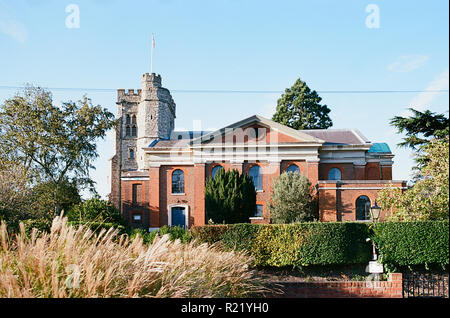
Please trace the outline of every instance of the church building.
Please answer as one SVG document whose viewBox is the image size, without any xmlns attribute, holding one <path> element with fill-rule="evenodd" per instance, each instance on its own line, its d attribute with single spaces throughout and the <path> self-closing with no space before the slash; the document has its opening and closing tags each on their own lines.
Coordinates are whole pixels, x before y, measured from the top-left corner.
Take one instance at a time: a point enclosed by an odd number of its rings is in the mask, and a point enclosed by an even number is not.
<svg viewBox="0 0 450 318">
<path fill-rule="evenodd" d="M 393 155 L 387 143 L 371 142 L 357 129 L 296 130 L 257 115 L 246 118 L 215 131 L 175 131 L 176 105 L 168 89 L 163 88 L 160 75 L 147 73 L 142 76 L 142 89 L 118 90 L 117 101 L 120 124 L 116 130 L 116 153 L 111 159 L 111 189 L 110 200 L 121 209 L 124 218 L 134 227 L 153 229 L 166 225 L 172 226 L 179 225 L 188 227 L 206 224 L 204 196 L 205 182 L 220 169 L 234 169 L 247 174 L 253 179 L 257 194 L 257 206 L 250 223 L 270 223 L 270 213 L 268 206 L 272 189 L 272 179 L 287 171 L 297 172 L 307 177 L 313 186 L 313 194 L 318 200 L 319 220 L 324 221 L 349 221 L 369 219 L 369 208 L 377 198 L 377 192 L 391 183 L 393 187 L 406 189 L 406 181 L 392 181 Z M 381 221 L 385 216 L 385 211 L 381 212 Z"/>
</svg>

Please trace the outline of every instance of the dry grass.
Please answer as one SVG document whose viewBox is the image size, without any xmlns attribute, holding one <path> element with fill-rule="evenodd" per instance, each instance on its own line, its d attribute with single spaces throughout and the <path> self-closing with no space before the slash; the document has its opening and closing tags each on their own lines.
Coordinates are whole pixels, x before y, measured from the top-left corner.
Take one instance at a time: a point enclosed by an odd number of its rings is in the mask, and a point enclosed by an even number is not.
<svg viewBox="0 0 450 318">
<path fill-rule="evenodd" d="M 150 245 L 145 245 L 140 237 L 131 240 L 126 236 L 119 236 L 116 230 L 103 231 L 97 235 L 83 226 L 77 228 L 68 226 L 66 218 L 58 217 L 53 220 L 51 232 L 39 234 L 35 229 L 28 238 L 22 224 L 20 233 L 12 237 L 8 236 L 5 223 L 0 225 L 0 297 L 38 297 L 47 298 L 80 297 L 86 298 L 107 297 L 245 297 L 258 295 L 267 290 L 264 286 L 264 281 L 256 276 L 254 271 L 249 270 L 250 258 L 242 253 L 221 251 L 218 247 L 195 243 L 183 244 L 179 241 L 171 242 L 167 235 L 157 239 Z"/>
</svg>

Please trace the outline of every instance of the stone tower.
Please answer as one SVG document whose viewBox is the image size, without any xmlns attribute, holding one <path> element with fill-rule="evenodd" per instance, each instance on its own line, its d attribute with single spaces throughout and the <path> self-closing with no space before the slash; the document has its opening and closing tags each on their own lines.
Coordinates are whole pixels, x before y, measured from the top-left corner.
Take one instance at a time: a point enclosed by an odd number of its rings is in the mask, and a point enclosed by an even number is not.
<svg viewBox="0 0 450 318">
<path fill-rule="evenodd" d="M 117 101 L 118 109 L 117 118 L 121 119 L 121 123 L 116 130 L 116 152 L 114 156 L 111 160 L 111 191 L 110 200 L 118 204 L 119 186 L 120 175 L 125 172 L 131 172 L 138 175 L 140 171 L 144 175 L 148 173 L 148 168 L 145 164 L 145 155 L 142 147 L 148 147 L 154 140 L 161 139 L 169 139 L 174 127 L 174 123 L 176 107 L 169 90 L 161 86 L 161 76 L 154 73 L 144 73 L 141 79 L 141 88 L 136 91 L 133 89 L 118 89 Z"/>
</svg>

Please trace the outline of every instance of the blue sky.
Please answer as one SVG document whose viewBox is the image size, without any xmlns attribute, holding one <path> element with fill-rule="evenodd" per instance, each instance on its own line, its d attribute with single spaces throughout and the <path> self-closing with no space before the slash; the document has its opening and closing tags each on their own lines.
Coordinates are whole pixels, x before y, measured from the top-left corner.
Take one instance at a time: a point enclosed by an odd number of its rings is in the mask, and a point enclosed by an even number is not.
<svg viewBox="0 0 450 318">
<path fill-rule="evenodd" d="M 448 90 L 449 76 L 449 9 L 447 0 L 415 1 L 364 1 L 360 0 L 334 1 L 259 1 L 241 0 L 191 1 L 173 0 L 146 1 L 98 0 L 85 1 L 37 0 L 0 0 L 0 102 L 11 97 L 26 83 L 52 88 L 85 88 L 81 90 L 52 89 L 55 103 L 80 99 L 84 93 L 96 103 L 117 114 L 115 88 L 140 88 L 140 75 L 150 70 L 150 54 L 151 34 L 155 33 L 156 45 L 152 70 L 162 75 L 164 86 L 171 90 L 177 106 L 176 130 L 193 129 L 193 120 L 201 120 L 203 130 L 216 129 L 254 114 L 270 118 L 275 109 L 279 93 L 194 93 L 181 90 L 235 90 L 282 91 L 293 84 L 299 76 L 312 89 L 317 90 L 330 109 L 335 128 L 357 128 L 372 142 L 387 142 L 395 154 L 393 179 L 410 179 L 412 165 L 411 150 L 396 148 L 401 138 L 389 124 L 389 119 L 397 115 L 408 115 L 407 107 L 449 114 L 448 92 L 432 93 L 388 93 L 370 94 L 326 93 L 327 91 Z M 97 182 L 97 191 L 104 196 L 109 192 L 109 159 L 114 153 L 113 133 L 109 133 L 106 139 L 98 143 L 99 157 L 92 175 Z M 79 9 L 79 28 L 67 28 L 66 21 L 73 12 L 66 12 L 66 7 L 74 3 Z M 379 28 L 369 28 L 366 21 L 375 11 L 365 12 L 369 3 L 378 6 Z"/>
</svg>

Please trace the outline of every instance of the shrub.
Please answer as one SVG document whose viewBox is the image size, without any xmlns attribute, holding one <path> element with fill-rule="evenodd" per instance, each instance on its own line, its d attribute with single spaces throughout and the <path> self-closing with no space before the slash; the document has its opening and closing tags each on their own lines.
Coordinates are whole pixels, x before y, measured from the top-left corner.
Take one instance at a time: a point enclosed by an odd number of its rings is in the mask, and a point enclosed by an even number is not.
<svg viewBox="0 0 450 318">
<path fill-rule="evenodd" d="M 394 270 L 402 266 L 415 266 L 419 265 L 427 268 L 431 265 L 436 265 L 444 267 L 449 265 L 449 220 L 445 221 L 426 221 L 404 222 L 389 222 L 377 223 L 374 232 L 374 239 L 380 254 L 380 260 L 390 270 Z"/>
<path fill-rule="evenodd" d="M 84 223 L 110 223 L 123 226 L 125 225 L 122 217 L 119 211 L 111 202 L 106 200 L 102 200 L 99 196 L 95 196 L 95 197 L 84 201 L 74 206 L 68 211 L 66 215 L 69 221 L 73 222 Z"/>
<path fill-rule="evenodd" d="M 33 230 L 29 238 L 26 234 L 22 223 L 20 233 L 13 238 L 8 237 L 5 222 L 0 225 L 0 253 L 1 257 L 0 276 L 0 297 L 50 297 L 54 298 L 77 297 L 89 298 L 102 297 L 221 297 L 225 298 L 254 296 L 268 290 L 264 287 L 264 281 L 248 269 L 251 259 L 243 253 L 220 250 L 216 247 L 194 242 L 183 244 L 178 240 L 171 242 L 168 235 L 158 238 L 150 245 L 145 245 L 140 237 L 131 240 L 125 235 L 118 237 L 118 229 L 101 230 L 98 235 L 83 225 L 77 228 L 68 225 L 66 218 L 58 217 L 53 220 L 50 233 L 43 233 L 37 238 L 37 231 Z"/>
<path fill-rule="evenodd" d="M 225 248 L 230 249 L 245 250 L 254 257 L 256 266 L 272 266 L 279 267 L 290 266 L 297 267 L 314 265 L 352 264 L 369 262 L 371 253 L 371 245 L 365 241 L 370 235 L 367 224 L 354 222 L 338 223 L 327 223 L 312 222 L 306 223 L 271 225 L 244 224 L 207 226 L 197 227 L 192 230 L 193 236 L 201 241 L 210 243 L 221 242 Z"/>
<path fill-rule="evenodd" d="M 290 172 L 283 173 L 273 181 L 273 191 L 271 194 L 271 201 L 269 205 L 270 214 L 272 223 L 282 224 L 289 223 L 311 221 L 313 220 L 313 210 L 312 199 L 310 194 L 311 188 L 311 183 L 306 177 L 298 173 Z"/>
<path fill-rule="evenodd" d="M 191 242 L 192 238 L 191 232 L 183 227 L 179 226 L 174 226 L 170 227 L 166 225 L 156 231 L 148 232 L 142 229 L 136 229 L 132 230 L 130 234 L 131 238 L 135 238 L 136 236 L 140 236 L 146 244 L 152 243 L 157 236 L 161 237 L 165 235 L 169 235 L 169 239 L 172 241 L 179 240 L 183 243 L 187 243 Z"/>
<path fill-rule="evenodd" d="M 207 220 L 212 220 L 215 224 L 225 223 L 229 224 L 236 223 L 249 222 L 249 218 L 254 215 L 256 207 L 256 194 L 255 187 L 251 178 L 246 174 L 241 174 L 236 170 L 225 171 L 221 169 L 216 173 L 215 178 L 209 178 L 205 185 L 205 207 Z"/>
</svg>

